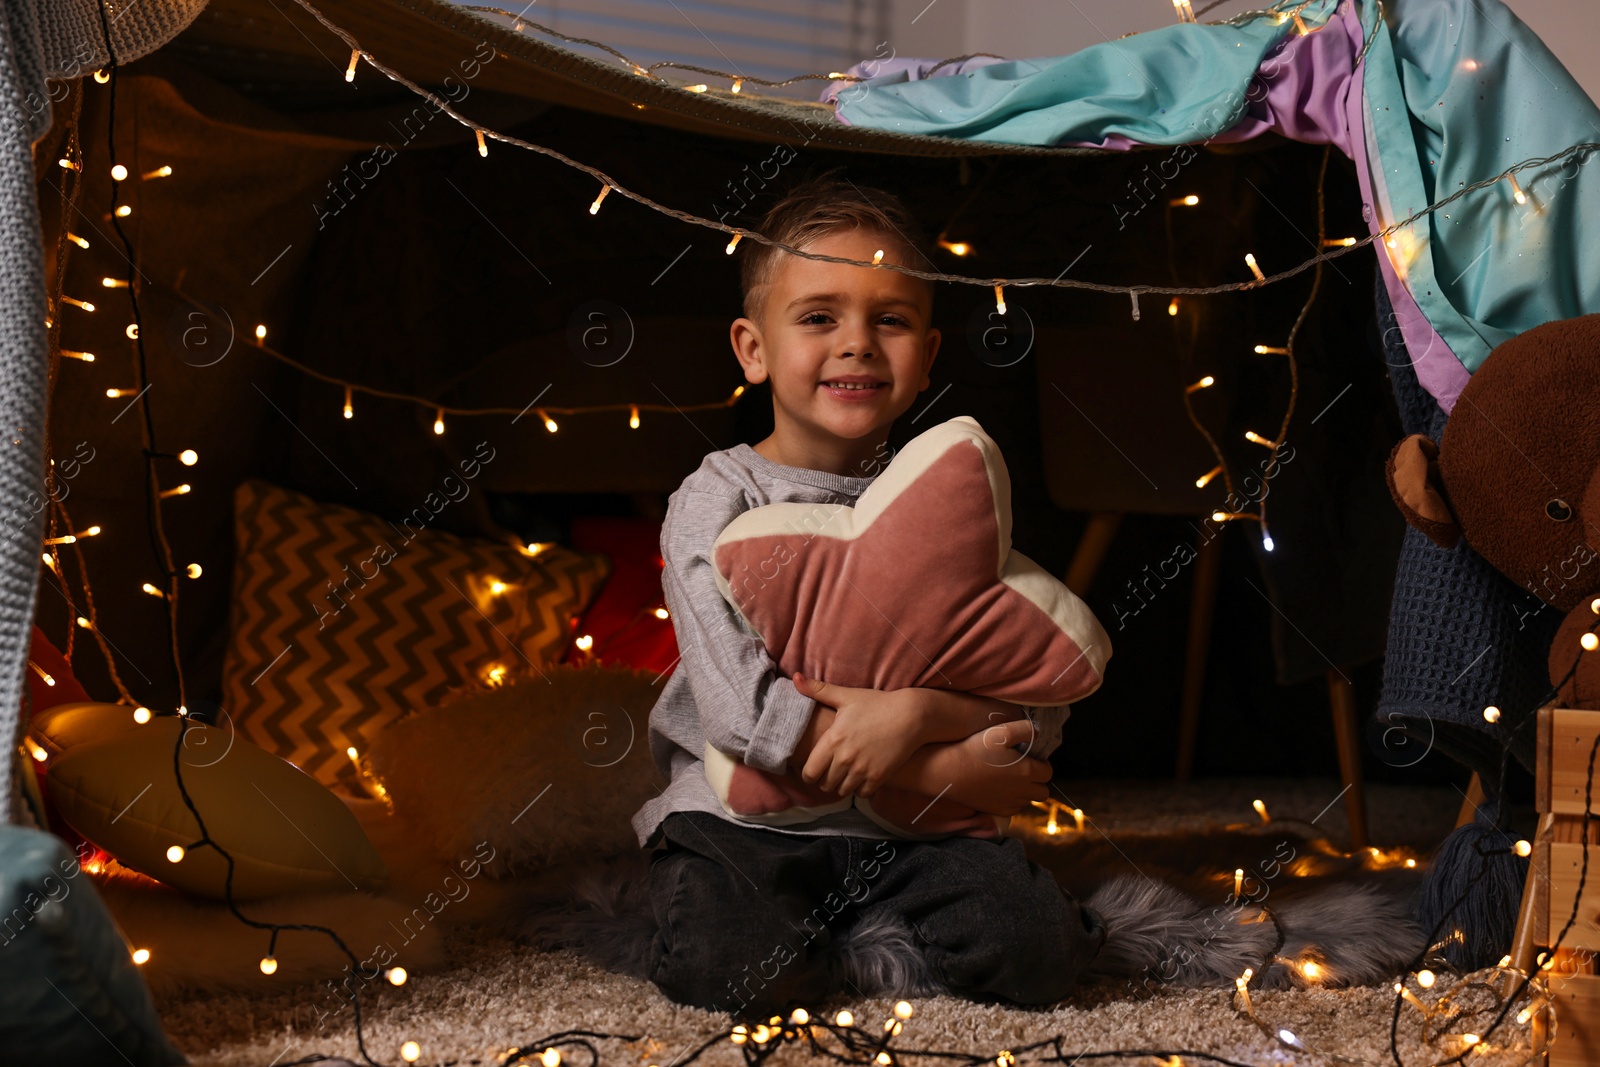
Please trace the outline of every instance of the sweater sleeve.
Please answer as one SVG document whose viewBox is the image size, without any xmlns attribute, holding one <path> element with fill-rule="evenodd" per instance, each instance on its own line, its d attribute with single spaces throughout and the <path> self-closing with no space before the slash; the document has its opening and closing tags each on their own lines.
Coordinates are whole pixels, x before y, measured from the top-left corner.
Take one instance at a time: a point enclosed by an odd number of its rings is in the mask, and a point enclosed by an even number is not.
<svg viewBox="0 0 1600 1067">
<path fill-rule="evenodd" d="M 790 679 L 782 675 L 760 639 L 746 627 L 718 589 L 710 551 L 717 536 L 745 507 L 742 497 L 686 488 L 673 495 L 662 530 L 663 590 L 681 656 L 679 667 L 686 674 L 705 742 L 749 766 L 781 775 L 815 709 L 816 701 L 799 693 Z"/>
<path fill-rule="evenodd" d="M 1028 754 L 1046 760 L 1062 744 L 1064 723 L 1070 717 L 1070 704 L 1057 707 L 1039 707 L 1023 705 L 1023 712 L 1034 722 L 1037 733 L 1035 740 L 1029 749 Z"/>
</svg>

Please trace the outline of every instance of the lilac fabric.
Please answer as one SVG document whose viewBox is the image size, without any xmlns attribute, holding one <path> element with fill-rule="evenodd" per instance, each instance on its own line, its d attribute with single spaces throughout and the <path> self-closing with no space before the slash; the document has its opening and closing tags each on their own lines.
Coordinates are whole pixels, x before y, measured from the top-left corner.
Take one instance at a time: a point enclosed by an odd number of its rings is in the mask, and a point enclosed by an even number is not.
<svg viewBox="0 0 1600 1067">
<path fill-rule="evenodd" d="M 1378 204 L 1388 203 L 1381 176 L 1372 172 L 1361 67 L 1355 65 L 1365 43 L 1361 22 L 1352 0 L 1343 0 L 1327 24 L 1306 35 L 1291 34 L 1260 66 L 1248 89 L 1246 114 L 1232 127 L 1210 140 L 1220 143 L 1242 142 L 1271 131 L 1300 142 L 1334 145 L 1355 162 L 1369 231 L 1376 232 L 1385 226 Z M 1427 319 L 1397 273 L 1385 249 L 1376 257 L 1393 309 L 1393 321 L 1381 324 L 1384 330 L 1399 329 L 1421 383 L 1448 413 L 1470 374 Z M 999 62 L 1016 62 L 987 57 L 973 57 L 929 73 L 939 60 L 924 58 L 872 59 L 854 65 L 847 73 L 891 83 L 954 75 Z M 1122 134 L 1109 134 L 1101 142 L 1063 141 L 1062 145 L 1126 151 L 1137 144 Z M 832 82 L 821 96 L 831 103 L 851 91 L 864 91 L 866 83 Z"/>
</svg>

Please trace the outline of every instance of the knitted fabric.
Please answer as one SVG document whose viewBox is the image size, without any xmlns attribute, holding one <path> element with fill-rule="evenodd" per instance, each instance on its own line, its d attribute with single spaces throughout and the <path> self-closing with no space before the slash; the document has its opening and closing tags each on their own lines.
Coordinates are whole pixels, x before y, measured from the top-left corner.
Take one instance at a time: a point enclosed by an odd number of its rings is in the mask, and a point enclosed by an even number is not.
<svg viewBox="0 0 1600 1067">
<path fill-rule="evenodd" d="M 25 501 L 45 501 L 44 438 L 46 427 L 48 353 L 46 328 L 47 306 L 42 239 L 31 148 L 51 127 L 51 103 L 46 79 L 75 78 L 106 64 L 110 57 L 96 0 L 0 0 L 0 99 L 10 103 L 0 109 L 0 500 L 19 511 L 28 511 Z M 24 812 L 11 754 L 17 746 L 27 655 L 32 633 L 44 515 L 42 506 L 10 527 L 17 536 L 0 538 L 0 735 L 6 756 L 0 759 L 0 791 L 6 823 L 14 821 Z M 125 63 L 160 46 L 191 22 L 204 7 L 204 0 L 112 0 L 104 15 L 118 63 Z"/>
<path fill-rule="evenodd" d="M 1449 551 L 1436 546 L 1422 532 L 1407 526 L 1397 566 L 1374 748 L 1392 766 L 1410 766 L 1431 747 L 1476 771 L 1491 794 L 1498 791 L 1504 747 L 1530 771 L 1534 763 L 1533 712 L 1549 691 L 1546 657 L 1562 615 L 1497 572 L 1463 540 Z M 1405 433 L 1422 433 L 1438 441 L 1448 416 L 1418 381 L 1381 282 L 1376 287 L 1377 314 L 1385 357 Z M 1482 713 L 1490 704 L 1502 709 L 1498 722 L 1490 724 Z"/>
</svg>

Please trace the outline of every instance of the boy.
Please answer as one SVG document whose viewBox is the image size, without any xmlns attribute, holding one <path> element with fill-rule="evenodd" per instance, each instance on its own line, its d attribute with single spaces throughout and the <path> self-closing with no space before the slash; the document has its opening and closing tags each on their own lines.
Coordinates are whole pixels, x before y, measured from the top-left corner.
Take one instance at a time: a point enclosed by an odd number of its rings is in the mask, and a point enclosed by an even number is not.
<svg viewBox="0 0 1600 1067">
<path fill-rule="evenodd" d="M 649 891 L 657 928 L 647 961 L 650 979 L 672 999 L 753 1020 L 817 1002 L 853 983 L 856 993 L 948 992 L 973 998 L 1043 1005 L 1060 999 L 1105 939 L 1100 923 L 1059 888 L 1051 874 L 1026 859 L 1019 838 L 962 836 L 916 841 L 894 838 L 853 806 L 779 828 L 741 823 L 723 809 L 705 776 L 703 753 L 708 743 L 753 767 L 777 773 L 800 767 L 803 779 L 841 796 L 869 796 L 885 783 L 955 800 L 991 815 L 1013 815 L 1048 795 L 1049 763 L 1011 750 L 1017 744 L 1048 755 L 1067 709 L 1039 709 L 1045 744 L 1033 719 L 1001 701 L 931 688 L 882 692 L 781 675 L 760 641 L 743 626 L 718 591 L 709 557 L 714 539 L 742 510 L 780 501 L 852 505 L 888 461 L 887 438 L 892 424 L 928 385 L 941 334 L 931 327 L 932 284 L 902 273 L 806 259 L 752 241 L 743 253 L 744 315 L 731 325 L 731 344 L 749 383 L 771 383 L 775 431 L 761 442 L 712 453 L 671 497 L 661 536 L 664 592 L 682 656 L 649 718 L 651 755 L 671 783 L 632 819 L 642 847 L 664 845 L 650 857 Z M 826 178 L 805 183 L 769 211 L 759 232 L 808 252 L 930 269 L 926 243 L 902 205 L 888 193 Z M 849 939 L 869 929 L 898 950 L 864 968 Z"/>
</svg>

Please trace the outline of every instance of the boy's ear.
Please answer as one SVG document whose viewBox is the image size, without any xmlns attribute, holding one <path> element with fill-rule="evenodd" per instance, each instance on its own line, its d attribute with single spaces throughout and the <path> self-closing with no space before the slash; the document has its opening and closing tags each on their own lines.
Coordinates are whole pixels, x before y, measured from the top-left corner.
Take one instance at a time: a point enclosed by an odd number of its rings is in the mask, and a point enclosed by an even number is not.
<svg viewBox="0 0 1600 1067">
<path fill-rule="evenodd" d="M 1453 548 L 1461 538 L 1461 528 L 1449 505 L 1438 463 L 1439 446 L 1425 435 L 1413 434 L 1400 441 L 1392 451 L 1387 464 L 1387 478 L 1392 497 L 1409 524 L 1421 531 L 1440 547 Z"/>
<path fill-rule="evenodd" d="M 930 371 L 938 352 L 942 338 L 941 332 L 935 328 L 930 328 L 927 332 L 923 372 L 923 382 L 919 389 L 927 389 L 931 384 Z"/>
<path fill-rule="evenodd" d="M 751 384 L 758 384 L 766 380 L 768 373 L 762 357 L 762 342 L 758 325 L 752 319 L 741 317 L 733 321 L 730 327 L 730 340 L 734 353 L 744 372 L 747 381 Z"/>
</svg>

